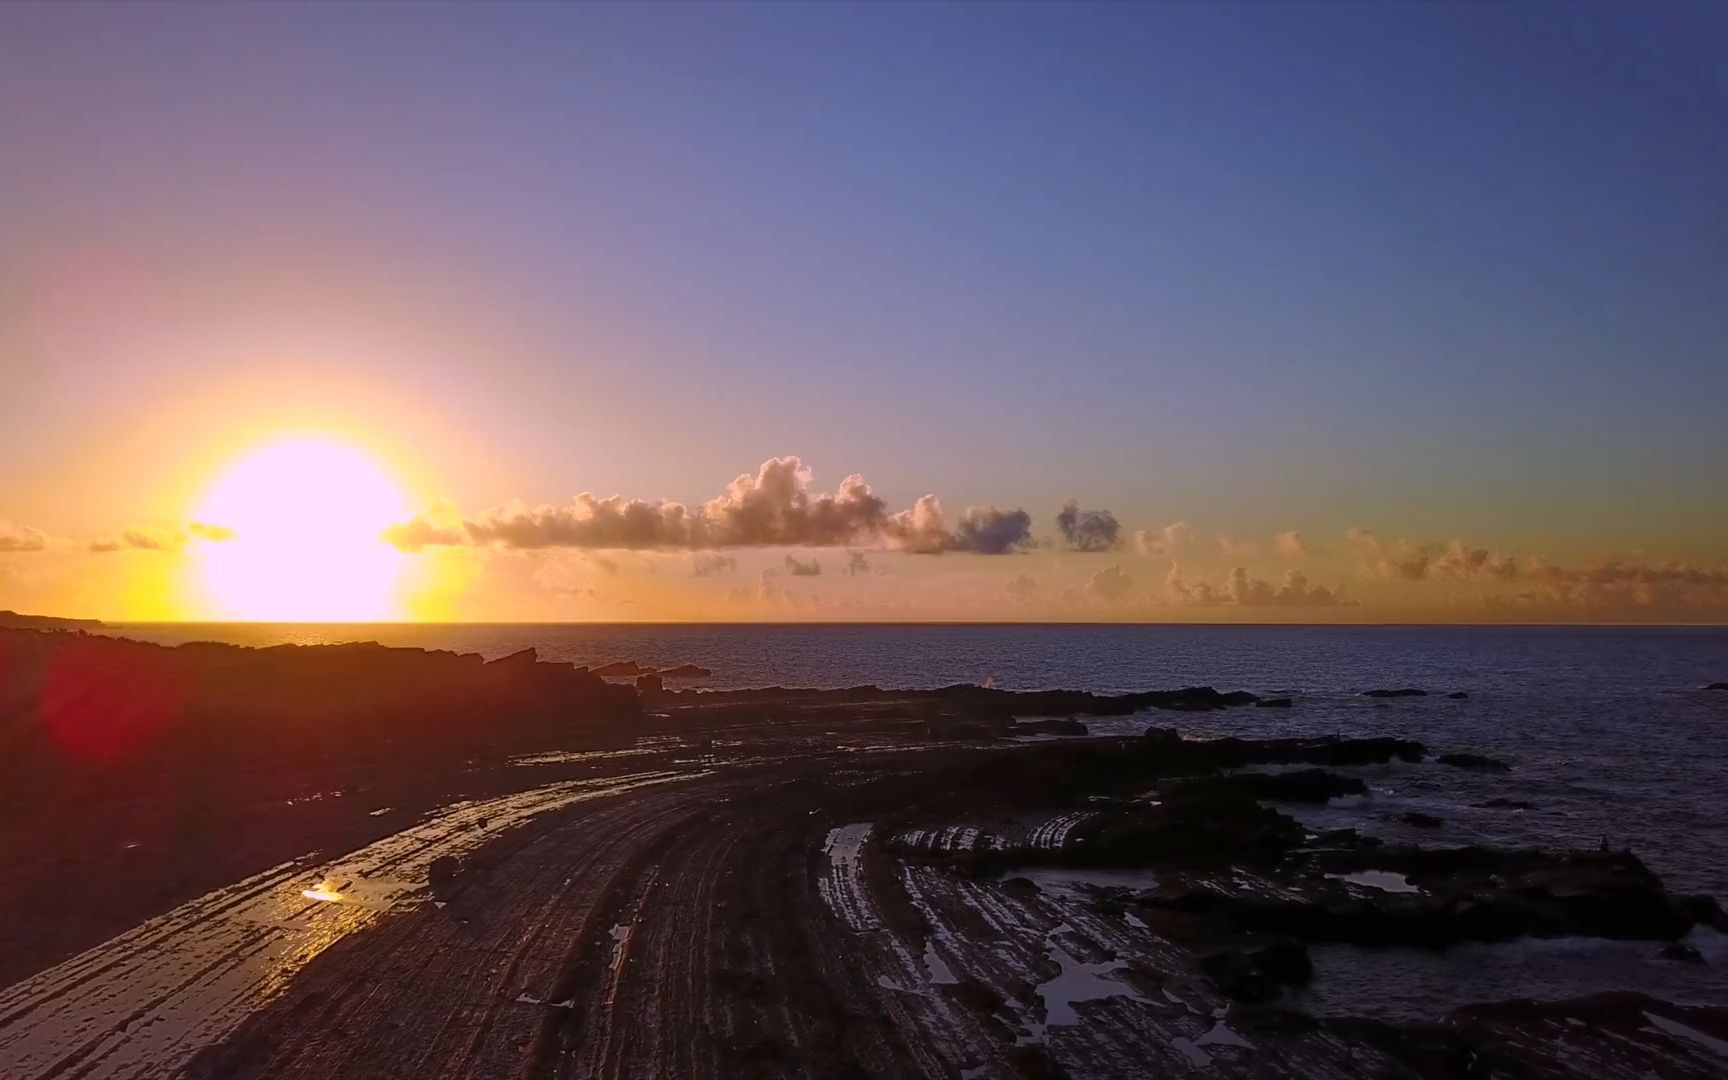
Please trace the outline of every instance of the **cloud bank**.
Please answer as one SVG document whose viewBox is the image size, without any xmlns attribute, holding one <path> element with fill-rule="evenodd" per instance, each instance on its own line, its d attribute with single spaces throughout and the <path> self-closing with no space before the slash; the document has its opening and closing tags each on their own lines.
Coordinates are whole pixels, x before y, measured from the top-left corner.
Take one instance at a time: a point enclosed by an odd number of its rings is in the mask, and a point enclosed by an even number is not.
<svg viewBox="0 0 1728 1080">
<path fill-rule="evenodd" d="M 919 554 L 959 553 L 1004 554 L 1030 547 L 1030 515 L 1024 511 L 973 506 L 951 525 L 935 495 L 922 496 L 911 509 L 891 513 L 860 475 L 849 475 L 832 494 L 811 491 L 811 472 L 798 457 L 788 456 L 765 461 L 755 474 L 741 474 L 721 494 L 694 509 L 674 501 L 651 502 L 581 493 L 569 505 L 529 507 L 515 502 L 471 518 L 459 517 L 449 506 L 439 507 L 386 530 L 384 539 L 407 552 L 433 546 L 492 546 L 513 549 L 579 548 L 708 550 L 755 547 L 837 547 L 878 543 Z"/>
<path fill-rule="evenodd" d="M 1170 557 L 1188 543 L 1192 535 L 1190 527 L 1184 521 L 1177 521 L 1156 530 L 1138 530 L 1135 535 L 1136 548 L 1141 554 L 1156 557 Z"/>
<path fill-rule="evenodd" d="M 1173 562 L 1164 582 L 1166 598 L 1172 603 L 1205 606 L 1231 605 L 1241 607 L 1280 608 L 1328 608 L 1347 604 L 1334 589 L 1310 585 L 1307 576 L 1298 570 L 1287 571 L 1278 585 L 1251 577 L 1245 567 L 1232 568 L 1221 583 L 1215 585 L 1204 581 L 1187 583 L 1177 564 Z"/>
</svg>

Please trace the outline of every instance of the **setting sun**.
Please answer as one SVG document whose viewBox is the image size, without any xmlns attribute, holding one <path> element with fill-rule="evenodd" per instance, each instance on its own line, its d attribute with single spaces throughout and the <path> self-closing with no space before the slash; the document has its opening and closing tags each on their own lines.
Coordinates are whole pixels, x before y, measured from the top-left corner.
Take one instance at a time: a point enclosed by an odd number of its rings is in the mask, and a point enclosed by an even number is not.
<svg viewBox="0 0 1728 1080">
<path fill-rule="evenodd" d="M 404 516 L 405 502 L 394 480 L 376 463 L 351 446 L 317 437 L 271 443 L 242 457 L 223 473 L 198 506 L 198 519 L 233 537 L 201 546 L 203 581 L 227 618 L 274 621 L 356 621 L 392 618 L 397 612 L 396 593 L 404 556 L 379 538 L 385 527 Z"/>
</svg>

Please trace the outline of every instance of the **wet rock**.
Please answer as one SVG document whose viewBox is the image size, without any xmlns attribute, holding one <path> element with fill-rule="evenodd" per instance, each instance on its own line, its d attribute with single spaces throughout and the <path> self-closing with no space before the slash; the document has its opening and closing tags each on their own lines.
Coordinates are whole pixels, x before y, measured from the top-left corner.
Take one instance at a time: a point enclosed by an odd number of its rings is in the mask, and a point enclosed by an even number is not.
<svg viewBox="0 0 1728 1080">
<path fill-rule="evenodd" d="M 1214 863 L 1230 860 L 1246 863 L 1274 859 L 1302 842 L 1306 833 L 1294 819 L 1267 808 L 1235 786 L 1206 783 L 1169 792 L 1160 805 L 1128 808 L 1101 814 L 1075 829 L 1068 845 L 1055 854 L 1062 862 L 1085 865 L 1143 865 L 1159 863 Z"/>
<path fill-rule="evenodd" d="M 1421 762 L 1426 751 L 1419 742 L 1388 737 L 1345 739 L 1334 736 L 1314 739 L 1280 739 L 1252 741 L 1228 738 L 1194 744 L 1199 752 L 1215 758 L 1220 767 L 1232 768 L 1250 764 L 1306 764 L 1340 766 L 1383 764 L 1395 759 L 1413 763 Z"/>
<path fill-rule="evenodd" d="M 1700 924 L 1724 933 L 1728 933 L 1728 915 L 1713 897 L 1702 895 L 1680 897 L 1679 903 L 1689 918 Z"/>
<path fill-rule="evenodd" d="M 1302 985 L 1311 980 L 1313 975 L 1313 966 L 1307 947 L 1300 942 L 1292 939 L 1276 939 L 1249 952 L 1249 956 L 1259 970 L 1274 981 L 1287 985 Z"/>
<path fill-rule="evenodd" d="M 654 673 L 652 669 L 644 667 L 633 661 L 618 661 L 598 666 L 590 670 L 592 674 L 603 677 L 632 677 Z"/>
<path fill-rule="evenodd" d="M 1421 689 L 1408 687 L 1395 689 L 1373 689 L 1363 692 L 1362 696 L 1373 698 L 1390 698 L 1423 697 L 1427 696 L 1427 691 Z"/>
<path fill-rule="evenodd" d="M 663 678 L 678 679 L 696 679 L 712 677 L 713 673 L 712 669 L 692 664 L 683 664 L 659 671 L 658 675 Z"/>
<path fill-rule="evenodd" d="M 1440 817 L 1417 811 L 1411 811 L 1402 815 L 1402 821 L 1415 827 L 1430 829 L 1438 829 L 1443 827 L 1444 821 Z"/>
<path fill-rule="evenodd" d="M 1324 803 L 1336 797 L 1368 794 L 1368 788 L 1362 780 L 1314 768 L 1280 773 L 1243 772 L 1222 776 L 1185 781 L 1173 790 L 1177 795 L 1198 793 L 1211 788 L 1224 788 L 1237 790 L 1257 799 L 1315 803 Z"/>
<path fill-rule="evenodd" d="M 1450 700 L 1466 700 L 1469 696 L 1466 692 L 1460 691 L 1456 691 L 1447 694 L 1446 697 Z"/>
<path fill-rule="evenodd" d="M 1572 853 L 1567 855 L 1475 848 L 1441 849 L 1389 849 L 1321 853 L 1321 865 L 1333 871 L 1376 869 L 1402 874 L 1421 891 L 1405 893 L 1346 888 L 1335 880 L 1285 868 L 1255 872 L 1191 870 L 1166 878 L 1166 889 L 1136 898 L 1142 908 L 1179 912 L 1208 920 L 1220 934 L 1266 933 L 1308 941 L 1442 948 L 1465 941 L 1507 941 L 1522 937 L 1592 936 L 1626 940 L 1679 940 L 1699 921 L 1690 900 L 1669 895 L 1643 864 L 1629 854 Z"/>
<path fill-rule="evenodd" d="M 1293 700 L 1288 697 L 1264 698 L 1254 704 L 1258 707 L 1265 708 L 1291 708 L 1293 705 Z"/>
<path fill-rule="evenodd" d="M 1356 828 L 1341 828 L 1318 833 L 1311 839 L 1310 844 L 1317 847 L 1354 847 L 1362 843 L 1364 839 Z"/>
<path fill-rule="evenodd" d="M 663 696 L 664 687 L 660 676 L 655 674 L 645 674 L 637 677 L 635 687 L 639 697 L 645 705 L 656 705 Z"/>
<path fill-rule="evenodd" d="M 1065 736 L 1085 736 L 1090 732 L 1084 723 L 1071 717 L 1066 719 L 1054 718 L 1036 721 L 1021 722 L 1014 729 L 1015 733 L 1028 735 L 1041 734 Z"/>
<path fill-rule="evenodd" d="M 428 868 L 428 881 L 435 886 L 442 886 L 453 882 L 461 876 L 463 868 L 460 861 L 455 856 L 443 855 L 434 859 Z"/>
<path fill-rule="evenodd" d="M 1281 994 L 1283 987 L 1303 985 L 1312 979 L 1313 965 L 1306 946 L 1291 938 L 1276 938 L 1260 943 L 1227 947 L 1203 955 L 1196 965 L 1228 996 L 1240 1002 L 1259 1003 L 1274 1000 Z"/>
<path fill-rule="evenodd" d="M 1238 949 L 1224 949 L 1200 957 L 1197 966 L 1225 995 L 1237 1001 L 1256 1003 L 1274 1000 L 1281 991 L 1278 984 L 1261 972 L 1247 955 Z"/>
<path fill-rule="evenodd" d="M 1699 964 L 1705 963 L 1703 956 L 1696 947 L 1684 942 L 1673 942 L 1663 947 L 1658 954 L 1662 958 L 1684 963 Z"/>
<path fill-rule="evenodd" d="M 1510 771 L 1510 766 L 1500 760 L 1484 755 L 1466 752 L 1440 754 L 1436 759 L 1440 764 L 1475 771 L 1502 773 Z"/>
</svg>

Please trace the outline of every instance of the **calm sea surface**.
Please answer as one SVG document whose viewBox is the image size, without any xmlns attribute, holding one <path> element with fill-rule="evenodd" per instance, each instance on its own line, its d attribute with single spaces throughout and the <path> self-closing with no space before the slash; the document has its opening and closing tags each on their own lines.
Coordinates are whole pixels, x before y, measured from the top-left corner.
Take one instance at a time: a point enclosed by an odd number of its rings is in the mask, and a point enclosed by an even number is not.
<svg viewBox="0 0 1728 1080">
<path fill-rule="evenodd" d="M 153 624 L 117 627 L 115 633 L 152 641 L 219 640 L 251 645 L 368 640 L 499 656 L 533 646 L 543 659 L 590 665 L 626 659 L 661 667 L 694 662 L 717 672 L 701 686 L 927 686 L 988 681 L 1010 689 L 1068 687 L 1113 692 L 1199 684 L 1296 696 L 1293 710 L 1238 709 L 1208 714 L 1165 714 L 1094 722 L 1094 732 L 1140 731 L 1148 722 L 1181 727 L 1190 734 L 1394 734 L 1420 739 L 1436 751 L 1472 749 L 1513 763 L 1510 775 L 1479 775 L 1441 767 L 1389 766 L 1366 773 L 1375 796 L 1322 812 L 1392 839 L 1595 846 L 1603 839 L 1633 848 L 1677 890 L 1728 894 L 1728 692 L 1701 690 L 1705 683 L 1728 680 L 1728 630 L 1709 628 L 1531 628 L 1048 626 L 381 625 Z M 1414 808 L 1444 817 L 1445 834 L 1410 834 L 1397 818 Z M 1365 688 L 1422 687 L 1435 696 L 1378 703 L 1358 696 Z M 1497 795 L 1529 800 L 1535 809 L 1518 812 L 1474 806 Z M 1456 689 L 1471 695 L 1462 702 L 1441 696 Z"/>
</svg>

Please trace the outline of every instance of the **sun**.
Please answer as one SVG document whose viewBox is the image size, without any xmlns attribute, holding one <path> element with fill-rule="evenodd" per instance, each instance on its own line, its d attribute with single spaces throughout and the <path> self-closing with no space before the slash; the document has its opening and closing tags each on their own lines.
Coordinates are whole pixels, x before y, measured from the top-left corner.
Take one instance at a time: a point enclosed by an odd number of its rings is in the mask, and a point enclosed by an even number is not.
<svg viewBox="0 0 1728 1080">
<path fill-rule="evenodd" d="M 406 556 L 380 538 L 386 527 L 407 517 L 405 500 L 392 476 L 362 452 L 336 440 L 313 437 L 288 439 L 263 446 L 238 459 L 223 472 L 199 504 L 196 519 L 227 539 L 200 544 L 203 581 L 226 618 L 265 621 L 385 621 L 397 615 L 398 587 Z"/>
</svg>

